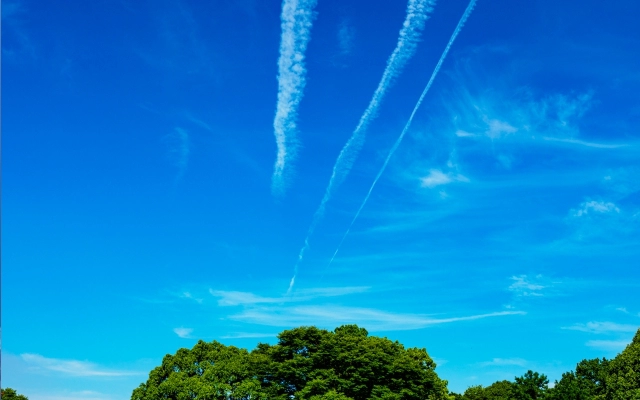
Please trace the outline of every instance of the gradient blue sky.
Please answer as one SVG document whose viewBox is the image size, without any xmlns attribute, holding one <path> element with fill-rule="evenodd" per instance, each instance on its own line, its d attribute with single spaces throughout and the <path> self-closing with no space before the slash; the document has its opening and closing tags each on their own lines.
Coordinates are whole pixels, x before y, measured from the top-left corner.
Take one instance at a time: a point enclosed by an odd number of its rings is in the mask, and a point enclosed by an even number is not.
<svg viewBox="0 0 640 400">
<path fill-rule="evenodd" d="M 640 36 L 639 2 L 480 0 L 459 35 L 414 120 L 333 263 L 327 264 L 424 88 L 468 2 L 461 0 L 439 0 L 424 26 L 415 53 L 393 81 L 366 132 L 366 140 L 343 184 L 336 189 L 310 239 L 291 294 L 286 292 L 308 230 L 329 181 L 336 158 L 368 105 L 398 39 L 408 5 L 403 1 L 318 0 L 305 54 L 306 82 L 296 116 L 298 155 L 288 164 L 284 191 L 272 195 L 272 175 L 277 154 L 274 134 L 281 32 L 281 2 L 256 0 L 66 1 L 2 0 L 2 387 L 11 386 L 35 400 L 70 399 L 126 399 L 164 355 L 203 339 L 252 348 L 260 341 L 273 343 L 279 331 L 304 324 L 330 328 L 355 322 L 375 334 L 427 349 L 438 364 L 437 371 L 455 391 L 536 370 L 556 380 L 583 358 L 612 357 L 629 343 L 640 322 Z"/>
</svg>

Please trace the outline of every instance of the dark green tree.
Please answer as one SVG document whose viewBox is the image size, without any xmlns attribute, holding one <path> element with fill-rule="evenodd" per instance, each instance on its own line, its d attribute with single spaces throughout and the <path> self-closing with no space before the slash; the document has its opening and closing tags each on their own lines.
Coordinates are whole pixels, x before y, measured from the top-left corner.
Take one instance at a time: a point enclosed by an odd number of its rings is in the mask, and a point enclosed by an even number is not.
<svg viewBox="0 0 640 400">
<path fill-rule="evenodd" d="M 631 343 L 609 363 L 608 373 L 605 379 L 604 399 L 609 400 L 640 400 L 640 328 L 636 333 Z"/>
<path fill-rule="evenodd" d="M 254 372 L 253 360 L 246 350 L 224 345 L 215 341 L 210 343 L 200 341 L 190 350 L 182 348 L 174 355 L 165 355 L 161 365 L 150 372 L 148 380 L 133 391 L 132 400 L 171 399 L 178 400 L 197 399 L 222 400 L 269 399 L 261 390 L 261 384 Z"/>
<path fill-rule="evenodd" d="M 549 382 L 545 375 L 529 370 L 523 376 L 515 378 L 515 382 L 513 385 L 513 399 L 522 400 L 535 400 L 544 398 Z"/>
<path fill-rule="evenodd" d="M 514 384 L 506 380 L 498 381 L 489 386 L 485 388 L 486 398 L 488 400 L 509 400 L 513 398 L 514 394 Z"/>
<path fill-rule="evenodd" d="M 504 380 L 496 382 L 489 386 L 483 387 L 480 385 L 469 387 L 460 398 L 460 400 L 510 400 L 514 398 L 514 384 L 508 381 Z"/>
<path fill-rule="evenodd" d="M 0 398 L 4 400 L 28 400 L 28 397 L 25 396 L 17 393 L 14 389 L 9 388 L 5 388 L 0 390 Z"/>
<path fill-rule="evenodd" d="M 575 372 L 571 371 L 563 374 L 561 379 L 549 393 L 550 400 L 588 400 L 596 398 L 603 395 L 605 391 L 605 382 L 608 372 L 609 360 L 601 359 L 583 360 L 577 364 Z"/>
</svg>

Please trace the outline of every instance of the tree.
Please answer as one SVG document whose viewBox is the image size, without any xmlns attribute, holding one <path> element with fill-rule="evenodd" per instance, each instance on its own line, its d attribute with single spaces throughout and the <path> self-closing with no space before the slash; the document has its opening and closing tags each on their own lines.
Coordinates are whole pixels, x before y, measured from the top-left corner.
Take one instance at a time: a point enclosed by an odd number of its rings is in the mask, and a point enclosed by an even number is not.
<svg viewBox="0 0 640 400">
<path fill-rule="evenodd" d="M 4 400 L 28 400 L 28 397 L 18 394 L 17 393 L 14 389 L 9 388 L 5 388 L 5 389 L 0 390 L 0 398 Z"/>
<path fill-rule="evenodd" d="M 200 341 L 190 350 L 182 348 L 174 355 L 166 355 L 163 359 L 162 364 L 151 371 L 148 380 L 133 391 L 132 400 L 171 399 L 177 400 L 196 399 L 227 400 L 269 399 L 261 390 L 261 383 L 257 380 L 249 353 L 245 350 L 215 342 L 208 343 Z"/>
<path fill-rule="evenodd" d="M 608 372 L 609 361 L 604 358 L 602 359 L 583 360 L 577 364 L 575 373 L 574 371 L 563 373 L 561 380 L 555 384 L 554 388 L 550 392 L 548 397 L 552 400 L 588 400 L 596 398 L 603 395 L 605 391 L 606 379 Z"/>
<path fill-rule="evenodd" d="M 462 400 L 511 400 L 514 395 L 514 384 L 508 381 L 504 380 L 496 382 L 489 386 L 483 387 L 480 385 L 469 387 L 460 398 Z"/>
<path fill-rule="evenodd" d="M 496 382 L 489 386 L 485 388 L 486 398 L 488 400 L 509 400 L 513 398 L 514 388 L 514 384 L 506 380 Z"/>
<path fill-rule="evenodd" d="M 260 399 L 287 400 L 294 398 L 304 400 L 421 400 L 425 399 L 448 400 L 446 381 L 439 379 L 435 372 L 436 365 L 424 349 L 414 348 L 405 349 L 399 342 L 368 335 L 367 331 L 354 325 L 345 325 L 331 332 L 313 327 L 302 327 L 284 331 L 278 335 L 277 345 L 260 344 L 251 352 L 215 342 L 209 343 L 200 341 L 191 350 L 181 349 L 174 355 L 167 355 L 160 366 L 151 371 L 149 379 L 133 391 L 132 400 L 171 399 L 193 399 L 256 400 Z"/>
<path fill-rule="evenodd" d="M 604 398 L 607 400 L 640 400 L 640 328 L 636 333 L 631 343 L 609 363 L 607 376 L 605 378 Z"/>
<path fill-rule="evenodd" d="M 519 400 L 534 400 L 543 398 L 548 387 L 547 386 L 549 382 L 546 376 L 542 374 L 528 370 L 523 376 L 515 378 L 515 382 L 513 385 L 513 398 Z"/>
</svg>

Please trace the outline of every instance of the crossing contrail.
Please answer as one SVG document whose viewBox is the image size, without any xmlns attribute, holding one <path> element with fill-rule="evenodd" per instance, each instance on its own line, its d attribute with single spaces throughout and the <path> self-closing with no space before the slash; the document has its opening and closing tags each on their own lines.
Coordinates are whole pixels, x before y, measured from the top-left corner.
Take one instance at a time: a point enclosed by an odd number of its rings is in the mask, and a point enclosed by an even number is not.
<svg viewBox="0 0 640 400">
<path fill-rule="evenodd" d="M 272 194 L 277 195 L 283 194 L 286 188 L 286 177 L 289 173 L 288 166 L 296 156 L 298 144 L 296 136 L 296 123 L 298 107 L 303 95 L 306 79 L 306 71 L 304 63 L 305 53 L 310 38 L 310 34 L 315 6 L 318 0 L 284 0 L 282 6 L 280 56 L 278 62 L 278 91 L 276 112 L 273 125 L 277 148 L 277 155 L 272 178 Z"/>
<path fill-rule="evenodd" d="M 321 202 L 314 215 L 302 248 L 299 254 L 294 270 L 294 274 L 290 282 L 288 293 L 293 287 L 298 271 L 298 267 L 304 256 L 305 251 L 309 248 L 309 238 L 313 233 L 317 224 L 324 214 L 327 203 L 337 188 L 345 179 L 352 167 L 358 154 L 364 143 L 366 130 L 369 124 L 375 117 L 386 92 L 415 52 L 424 25 L 435 4 L 435 0 L 409 0 L 405 20 L 399 34 L 397 45 L 388 60 L 382 77 L 367 108 L 361 117 L 357 126 L 347 142 L 342 149 L 334 165 L 331 177 Z"/>
<path fill-rule="evenodd" d="M 418 101 L 415 106 L 404 128 L 390 150 L 381 168 L 377 174 L 364 199 L 354 216 L 348 228 L 344 234 L 327 266 L 331 265 L 354 224 L 367 202 L 373 190 L 381 176 L 384 172 L 391 158 L 399 146 L 408 130 L 417 111 L 424 99 L 440 69 L 452 45 L 472 11 L 477 0 L 471 0 L 454 31 L 432 74 Z"/>
</svg>

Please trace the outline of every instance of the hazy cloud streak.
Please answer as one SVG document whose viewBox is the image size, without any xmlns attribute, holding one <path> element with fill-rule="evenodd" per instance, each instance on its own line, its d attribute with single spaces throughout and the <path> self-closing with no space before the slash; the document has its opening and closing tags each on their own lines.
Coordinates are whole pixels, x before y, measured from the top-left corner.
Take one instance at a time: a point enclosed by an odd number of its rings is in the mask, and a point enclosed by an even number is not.
<svg viewBox="0 0 640 400">
<path fill-rule="evenodd" d="M 378 181 L 384 172 L 391 158 L 399 146 L 407 132 L 417 111 L 434 81 L 452 45 L 472 11 L 477 0 L 471 0 L 454 31 L 432 74 L 430 79 L 427 84 L 414 108 L 404 128 L 389 152 L 381 168 L 375 178 L 369 190 L 338 245 L 328 265 L 332 263 L 353 226 L 367 202 Z"/>
<path fill-rule="evenodd" d="M 306 71 L 304 63 L 305 53 L 310 37 L 310 31 L 314 14 L 313 10 L 317 2 L 316 0 L 284 0 L 282 5 L 281 22 L 281 33 L 280 56 L 278 62 L 278 90 L 276 112 L 273 125 L 277 148 L 277 155 L 272 178 L 272 193 L 279 196 L 285 191 L 285 167 L 294 160 L 297 152 L 298 142 L 296 136 L 296 123 L 298 106 L 302 98 L 306 80 Z"/>
<path fill-rule="evenodd" d="M 575 324 L 571 326 L 561 328 L 568 330 L 573 330 L 597 334 L 609 333 L 628 332 L 636 332 L 639 326 L 627 324 L 620 324 L 612 322 L 602 322 L 594 321 L 592 322 L 588 322 L 585 324 Z"/>
<path fill-rule="evenodd" d="M 361 117 L 357 126 L 349 139 L 342 149 L 334 165 L 330 180 L 320 204 L 314 215 L 294 269 L 294 274 L 290 282 L 288 292 L 290 292 L 295 282 L 299 264 L 303 258 L 305 252 L 309 247 L 309 238 L 313 233 L 317 224 L 324 214 L 326 205 L 337 188 L 345 179 L 352 167 L 358 154 L 364 143 L 366 130 L 368 126 L 376 116 L 387 90 L 414 54 L 424 25 L 435 4 L 435 0 L 409 0 L 405 20 L 401 29 L 396 47 L 389 58 L 381 79 L 367 108 Z"/>
<path fill-rule="evenodd" d="M 312 288 L 295 291 L 291 296 L 279 297 L 265 297 L 256 295 L 250 292 L 209 290 L 211 295 L 219 298 L 218 303 L 219 306 L 231 306 L 263 304 L 278 304 L 294 302 L 301 302 L 323 297 L 335 297 L 365 292 L 369 290 L 369 287 L 362 286 L 358 287 L 336 287 Z"/>
<path fill-rule="evenodd" d="M 186 172 L 188 165 L 190 150 L 190 140 L 188 132 L 180 127 L 176 127 L 173 133 L 166 136 L 165 139 L 167 141 L 169 148 L 169 157 L 171 158 L 178 170 L 175 180 L 179 182 Z"/>
<path fill-rule="evenodd" d="M 144 373 L 133 371 L 120 371 L 103 369 L 92 363 L 84 361 L 72 360 L 65 360 L 52 358 L 48 358 L 38 354 L 25 353 L 20 355 L 22 359 L 29 364 L 43 369 L 62 373 L 67 375 L 81 377 L 113 377 L 139 375 L 144 375 Z"/>
<path fill-rule="evenodd" d="M 523 315 L 527 313 L 520 311 L 505 311 L 459 317 L 441 318 L 431 318 L 423 315 L 411 314 L 392 313 L 369 308 L 347 307 L 328 305 L 317 306 L 270 307 L 249 308 L 238 314 L 229 317 L 234 320 L 268 326 L 290 327 L 304 325 L 333 326 L 344 324 L 357 324 L 372 330 L 384 331 L 421 329 L 429 326 L 450 323 L 475 320 L 493 317 L 516 315 Z"/>
</svg>

